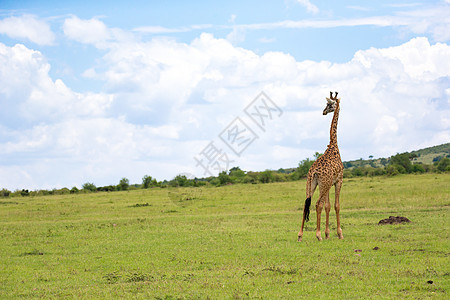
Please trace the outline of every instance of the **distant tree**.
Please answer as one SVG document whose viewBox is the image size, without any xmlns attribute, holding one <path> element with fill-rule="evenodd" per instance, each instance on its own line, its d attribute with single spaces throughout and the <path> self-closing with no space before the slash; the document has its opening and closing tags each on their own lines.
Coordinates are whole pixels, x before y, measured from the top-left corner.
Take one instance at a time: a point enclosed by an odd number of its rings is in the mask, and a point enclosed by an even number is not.
<svg viewBox="0 0 450 300">
<path fill-rule="evenodd" d="M 229 174 L 232 177 L 239 178 L 243 178 L 245 175 L 245 171 L 242 170 L 238 167 L 234 167 L 230 169 Z"/>
<path fill-rule="evenodd" d="M 63 188 L 61 189 L 55 189 L 53 190 L 55 195 L 63 195 L 71 193 L 69 192 L 71 191 L 67 188 Z"/>
<path fill-rule="evenodd" d="M 360 167 L 356 167 L 352 169 L 352 175 L 355 176 L 363 176 L 364 174 L 363 169 Z"/>
<path fill-rule="evenodd" d="M 343 163 L 344 167 L 345 168 L 350 168 L 354 165 L 350 162 L 345 162 Z"/>
<path fill-rule="evenodd" d="M 176 177 L 169 182 L 169 186 L 176 187 L 185 187 L 190 185 L 190 182 L 185 175 L 177 175 Z"/>
<path fill-rule="evenodd" d="M 386 166 L 388 164 L 388 160 L 385 158 L 381 158 L 380 163 L 384 166 Z"/>
<path fill-rule="evenodd" d="M 259 181 L 262 183 L 268 183 L 273 182 L 274 178 L 273 173 L 271 170 L 267 170 L 265 171 L 260 173 L 259 176 Z"/>
<path fill-rule="evenodd" d="M 404 168 L 405 172 L 402 172 L 402 169 L 399 169 L 399 172 L 402 173 L 410 173 L 412 170 L 411 155 L 408 153 L 403 153 L 392 156 L 391 156 L 389 164 L 394 165 L 400 166 Z"/>
<path fill-rule="evenodd" d="M 306 158 L 306 159 L 301 161 L 296 171 L 295 178 L 295 179 L 299 179 L 305 177 L 306 177 L 310 168 L 314 162 L 315 161 L 308 159 L 310 158 Z"/>
<path fill-rule="evenodd" d="M 371 159 L 373 159 L 373 155 L 369 155 L 369 159 L 373 160 Z"/>
<path fill-rule="evenodd" d="M 425 169 L 422 164 L 413 164 L 412 168 L 412 172 L 417 173 L 424 173 L 425 171 Z"/>
<path fill-rule="evenodd" d="M 97 187 L 97 191 L 102 192 L 112 192 L 117 190 L 117 187 L 112 185 L 108 185 L 110 186 Z"/>
<path fill-rule="evenodd" d="M 118 185 L 118 190 L 124 191 L 129 189 L 129 180 L 125 177 L 121 179 Z"/>
<path fill-rule="evenodd" d="M 0 197 L 6 198 L 10 196 L 11 193 L 12 192 L 6 189 L 2 189 L 1 191 L 0 189 Z"/>
<path fill-rule="evenodd" d="M 322 157 L 323 153 L 315 152 L 314 157 L 316 161 L 321 155 Z"/>
<path fill-rule="evenodd" d="M 277 171 L 279 172 L 274 172 L 273 175 L 273 181 L 276 182 L 283 182 L 288 181 L 288 176 L 285 172 L 281 172 Z"/>
<path fill-rule="evenodd" d="M 151 176 L 145 175 L 142 180 L 142 186 L 145 190 L 146 189 L 152 186 L 153 180 L 153 178 Z"/>
<path fill-rule="evenodd" d="M 445 157 L 441 159 L 437 165 L 437 169 L 442 172 L 449 171 L 450 169 L 450 159 L 446 157 Z"/>
<path fill-rule="evenodd" d="M 79 192 L 79 189 L 75 186 L 73 187 L 72 188 L 70 191 L 71 194 L 75 194 Z"/>
<path fill-rule="evenodd" d="M 218 180 L 219 178 L 219 184 L 221 185 L 225 185 L 232 182 L 231 177 L 225 172 L 227 171 L 221 171 L 223 172 L 219 173 Z"/>
<path fill-rule="evenodd" d="M 249 183 L 254 184 L 258 183 L 258 173 L 249 171 L 246 175 L 243 180 L 244 183 Z"/>
<path fill-rule="evenodd" d="M 97 190 L 96 186 L 92 183 L 88 183 L 90 182 L 83 184 L 82 187 L 83 189 L 88 191 L 95 192 Z"/>
<path fill-rule="evenodd" d="M 390 165 L 386 167 L 386 171 L 387 175 L 392 176 L 398 175 L 399 173 L 398 169 L 393 165 Z"/>
</svg>

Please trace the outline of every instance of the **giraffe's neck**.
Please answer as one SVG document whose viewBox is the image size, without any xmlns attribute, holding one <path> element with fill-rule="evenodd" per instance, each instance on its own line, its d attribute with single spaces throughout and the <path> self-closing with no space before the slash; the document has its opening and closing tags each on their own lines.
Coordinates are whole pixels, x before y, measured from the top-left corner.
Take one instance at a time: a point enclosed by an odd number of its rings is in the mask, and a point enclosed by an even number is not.
<svg viewBox="0 0 450 300">
<path fill-rule="evenodd" d="M 333 117 L 330 129 L 330 142 L 329 146 L 333 145 L 337 145 L 337 127 L 339 115 L 339 111 L 340 109 L 339 104 L 339 100 L 336 101 L 336 106 Z"/>
</svg>

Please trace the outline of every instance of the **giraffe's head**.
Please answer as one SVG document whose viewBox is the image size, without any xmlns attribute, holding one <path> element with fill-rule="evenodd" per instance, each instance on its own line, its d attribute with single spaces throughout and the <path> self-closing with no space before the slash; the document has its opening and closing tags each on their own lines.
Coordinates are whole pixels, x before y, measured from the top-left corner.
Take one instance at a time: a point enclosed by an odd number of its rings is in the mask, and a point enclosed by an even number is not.
<svg viewBox="0 0 450 300">
<path fill-rule="evenodd" d="M 337 102 L 341 99 L 339 99 L 337 98 L 338 92 L 335 92 L 335 96 L 333 98 L 333 94 L 334 93 L 330 92 L 330 95 L 329 99 L 328 97 L 326 98 L 327 102 L 327 105 L 323 111 L 323 115 L 327 115 L 328 113 L 333 112 L 335 111 Z"/>
</svg>

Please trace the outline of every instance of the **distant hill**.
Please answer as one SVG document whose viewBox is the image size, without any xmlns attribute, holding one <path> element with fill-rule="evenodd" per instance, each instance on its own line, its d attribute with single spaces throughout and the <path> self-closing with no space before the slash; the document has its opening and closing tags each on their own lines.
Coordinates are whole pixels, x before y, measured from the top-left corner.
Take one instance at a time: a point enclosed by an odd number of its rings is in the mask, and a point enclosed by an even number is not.
<svg viewBox="0 0 450 300">
<path fill-rule="evenodd" d="M 418 156 L 417 157 L 413 159 L 413 163 L 416 162 L 426 164 L 431 164 L 440 157 L 450 157 L 450 143 L 446 143 L 448 144 L 444 144 L 437 146 L 435 146 L 411 152 L 411 154 L 415 154 Z"/>
<path fill-rule="evenodd" d="M 440 145 L 426 148 L 409 152 L 411 155 L 415 155 L 416 157 L 412 159 L 412 163 L 432 164 L 441 158 L 446 157 L 450 157 L 450 143 Z M 344 162 L 345 168 L 349 168 L 370 166 L 375 167 L 383 167 L 389 163 L 389 158 L 378 158 L 374 159 L 364 160 L 363 159 L 348 161 Z"/>
</svg>

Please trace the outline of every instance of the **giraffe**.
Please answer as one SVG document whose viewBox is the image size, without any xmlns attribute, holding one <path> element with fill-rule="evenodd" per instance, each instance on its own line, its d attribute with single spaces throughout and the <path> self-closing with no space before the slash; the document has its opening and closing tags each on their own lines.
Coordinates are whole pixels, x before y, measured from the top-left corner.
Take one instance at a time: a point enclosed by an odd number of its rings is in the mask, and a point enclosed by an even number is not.
<svg viewBox="0 0 450 300">
<path fill-rule="evenodd" d="M 343 179 L 343 164 L 340 157 L 337 141 L 337 126 L 340 108 L 340 99 L 337 98 L 337 91 L 334 96 L 330 91 L 330 98 L 327 98 L 327 105 L 323 112 L 323 116 L 334 111 L 330 129 L 330 141 L 324 154 L 317 159 L 310 168 L 307 177 L 306 194 L 306 198 L 303 214 L 301 228 L 298 234 L 298 241 L 302 240 L 304 226 L 305 222 L 309 221 L 309 216 L 311 199 L 318 184 L 320 195 L 316 205 L 317 220 L 316 237 L 320 242 L 322 239 L 320 229 L 321 210 L 325 204 L 326 220 L 325 238 L 328 239 L 330 234 L 329 221 L 329 214 L 331 207 L 329 196 L 329 192 L 332 186 L 335 186 L 335 207 L 337 223 L 337 234 L 339 239 L 343 239 L 342 230 L 340 224 L 340 218 L 339 214 L 340 210 L 339 197 Z"/>
</svg>

